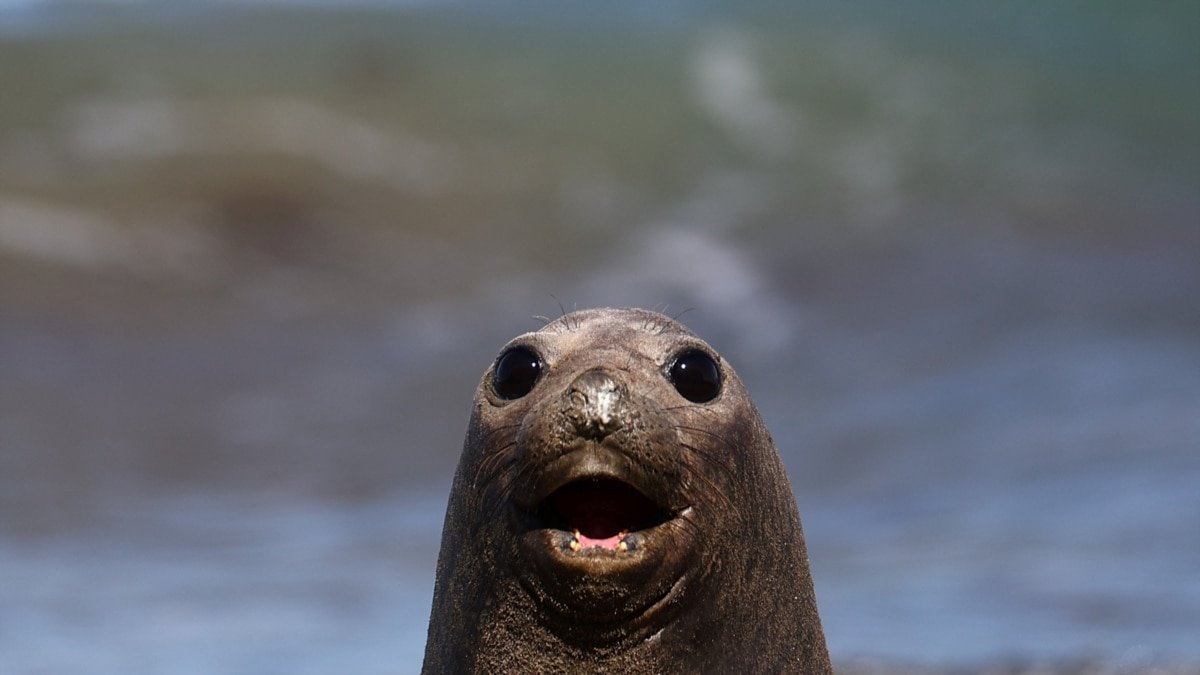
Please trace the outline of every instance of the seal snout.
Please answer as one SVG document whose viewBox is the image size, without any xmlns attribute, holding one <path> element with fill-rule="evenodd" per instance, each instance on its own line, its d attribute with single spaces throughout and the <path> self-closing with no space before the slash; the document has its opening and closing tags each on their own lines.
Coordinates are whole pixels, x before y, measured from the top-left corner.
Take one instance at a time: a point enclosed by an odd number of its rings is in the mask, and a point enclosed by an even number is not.
<svg viewBox="0 0 1200 675">
<path fill-rule="evenodd" d="M 565 397 L 566 408 L 565 415 L 581 438 L 600 440 L 624 426 L 626 413 L 624 389 L 606 369 L 594 368 L 579 375 L 568 388 Z"/>
</svg>

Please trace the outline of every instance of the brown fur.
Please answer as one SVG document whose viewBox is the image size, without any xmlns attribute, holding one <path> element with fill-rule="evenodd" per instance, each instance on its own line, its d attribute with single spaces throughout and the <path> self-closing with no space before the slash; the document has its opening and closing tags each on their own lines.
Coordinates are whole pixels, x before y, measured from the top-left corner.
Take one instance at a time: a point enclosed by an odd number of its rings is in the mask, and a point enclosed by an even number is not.
<svg viewBox="0 0 1200 675">
<path fill-rule="evenodd" d="M 492 391 L 490 368 L 479 387 L 447 510 L 423 673 L 627 672 L 832 673 L 814 595 L 801 523 L 785 472 L 770 436 L 732 368 L 721 360 L 722 392 L 710 403 L 690 403 L 675 391 L 666 374 L 672 359 L 688 346 L 716 354 L 680 324 L 652 311 L 603 309 L 571 313 L 511 342 L 534 349 L 544 361 L 543 374 L 528 396 L 505 402 Z M 637 477 L 658 502 L 689 513 L 662 526 L 639 553 L 646 562 L 624 567 L 606 567 L 606 558 L 567 561 L 546 552 L 544 530 L 532 530 L 521 514 L 532 502 L 544 475 L 577 457 L 592 457 Z M 600 441 L 581 439 L 569 393 L 581 374 L 599 369 L 620 386 L 619 429 Z"/>
</svg>

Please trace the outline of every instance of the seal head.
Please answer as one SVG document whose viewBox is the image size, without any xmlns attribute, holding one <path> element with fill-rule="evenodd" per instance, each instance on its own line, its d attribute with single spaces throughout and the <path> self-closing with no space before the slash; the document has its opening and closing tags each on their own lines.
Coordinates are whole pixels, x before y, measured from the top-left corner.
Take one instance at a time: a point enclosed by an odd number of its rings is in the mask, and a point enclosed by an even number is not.
<svg viewBox="0 0 1200 675">
<path fill-rule="evenodd" d="M 571 313 L 507 344 L 481 380 L 447 512 L 424 665 L 424 672 L 663 671 L 831 672 L 815 603 L 799 516 L 777 451 L 734 371 L 712 348 L 674 320 L 649 311 L 601 309 Z"/>
</svg>

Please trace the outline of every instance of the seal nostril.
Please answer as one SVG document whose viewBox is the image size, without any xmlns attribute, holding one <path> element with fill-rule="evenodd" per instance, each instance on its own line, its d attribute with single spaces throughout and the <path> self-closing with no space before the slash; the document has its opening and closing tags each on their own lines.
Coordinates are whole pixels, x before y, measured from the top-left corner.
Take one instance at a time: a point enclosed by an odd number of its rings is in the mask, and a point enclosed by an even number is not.
<svg viewBox="0 0 1200 675">
<path fill-rule="evenodd" d="M 621 387 L 605 370 L 593 369 L 582 374 L 573 381 L 567 392 L 567 417 L 571 420 L 580 436 L 597 439 L 601 439 L 622 426 L 623 396 Z"/>
</svg>

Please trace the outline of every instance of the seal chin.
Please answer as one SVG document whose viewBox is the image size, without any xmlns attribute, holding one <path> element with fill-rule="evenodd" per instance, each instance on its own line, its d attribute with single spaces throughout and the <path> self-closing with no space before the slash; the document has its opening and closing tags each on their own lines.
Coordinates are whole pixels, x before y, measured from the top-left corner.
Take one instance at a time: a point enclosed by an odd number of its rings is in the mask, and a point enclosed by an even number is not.
<svg viewBox="0 0 1200 675">
<path fill-rule="evenodd" d="M 518 574 L 537 597 L 548 598 L 546 608 L 559 618 L 564 630 L 575 631 L 571 626 L 591 625 L 589 641 L 603 643 L 638 627 L 649 627 L 655 618 L 663 615 L 663 598 L 682 590 L 681 582 L 696 552 L 696 525 L 691 508 L 683 502 L 678 486 L 645 469 L 619 449 L 589 442 L 554 460 L 540 472 L 514 505 L 523 515 L 524 530 L 517 535 L 521 553 Z M 610 635 L 596 627 L 596 622 L 624 627 Z"/>
</svg>

